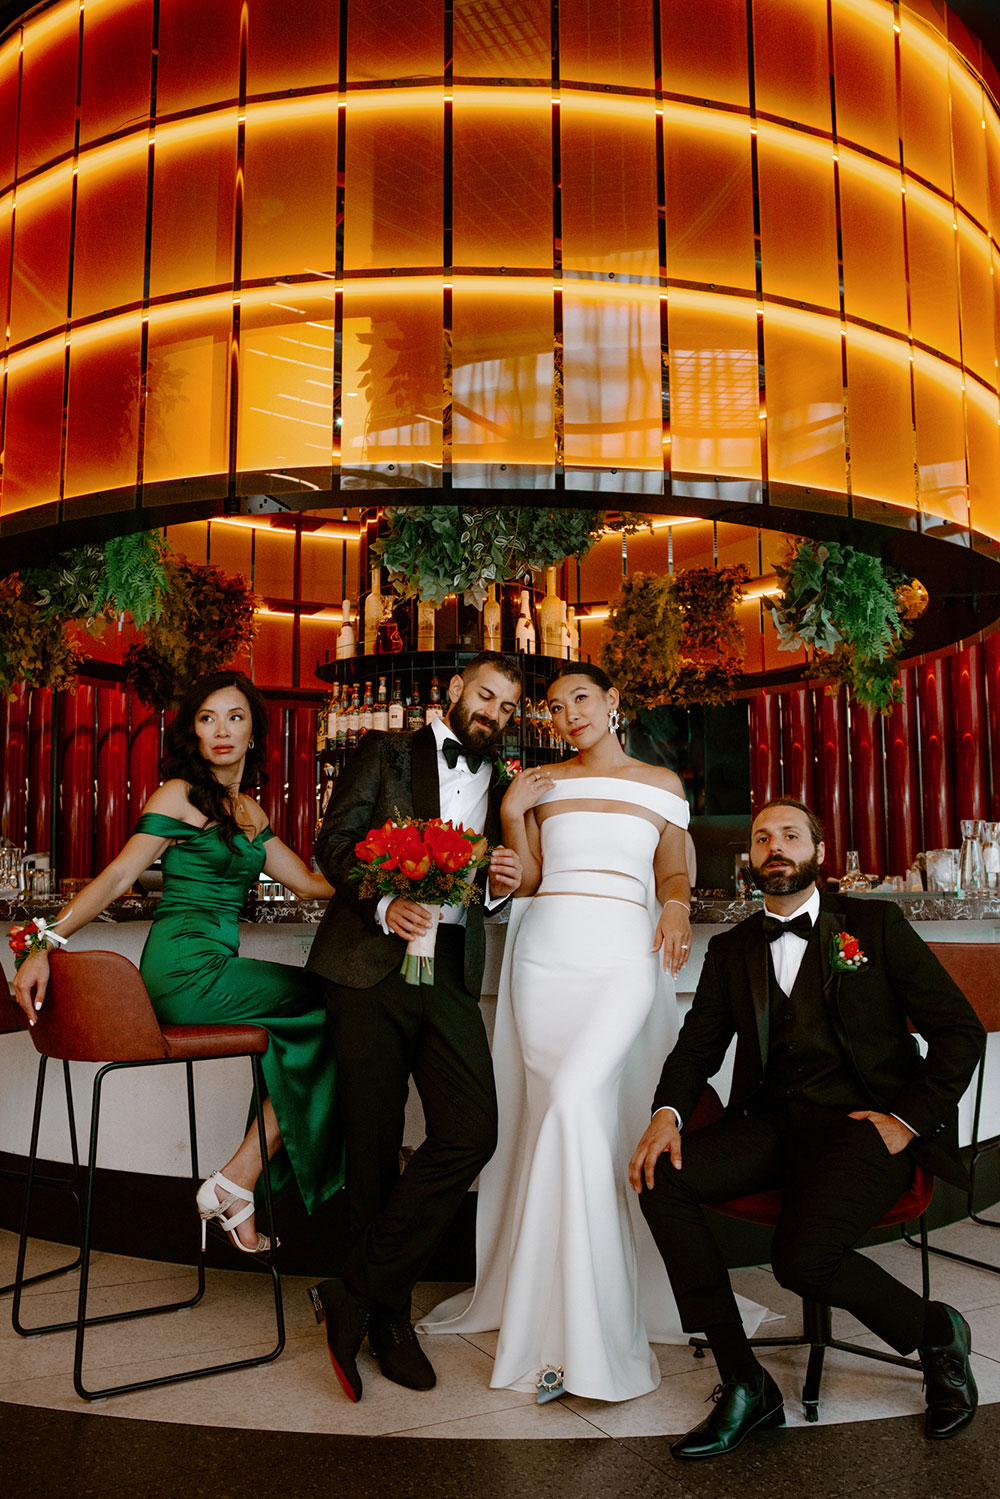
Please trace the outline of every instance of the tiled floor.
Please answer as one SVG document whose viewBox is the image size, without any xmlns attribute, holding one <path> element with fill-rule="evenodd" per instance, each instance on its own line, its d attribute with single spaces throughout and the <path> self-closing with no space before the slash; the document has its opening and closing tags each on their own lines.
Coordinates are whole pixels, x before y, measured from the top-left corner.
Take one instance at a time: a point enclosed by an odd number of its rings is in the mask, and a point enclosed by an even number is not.
<svg viewBox="0 0 1000 1499">
<path fill-rule="evenodd" d="M 427 1393 L 409 1392 L 382 1379 L 367 1352 L 361 1356 L 365 1395 L 356 1407 L 344 1398 L 329 1366 L 323 1332 L 314 1321 L 302 1277 L 284 1279 L 288 1342 L 281 1359 L 267 1366 L 132 1394 L 87 1406 L 72 1389 L 73 1333 L 23 1339 L 13 1333 L 4 1300 L 0 1330 L 0 1403 L 119 1417 L 216 1427 L 367 1437 L 478 1439 L 637 1439 L 680 1433 L 701 1419 L 716 1377 L 710 1360 L 696 1360 L 686 1346 L 660 1346 L 657 1351 L 663 1376 L 657 1392 L 619 1405 L 568 1397 L 539 1408 L 527 1393 L 489 1388 L 494 1336 L 437 1336 L 425 1342 L 438 1374 L 437 1388 Z M 105 1384 L 243 1356 L 265 1349 L 274 1328 L 268 1277 L 239 1272 L 209 1272 L 206 1300 L 190 1311 L 93 1329 L 88 1335 L 85 1376 L 90 1384 Z M 827 1353 L 819 1420 L 826 1425 L 912 1415 L 923 1409 L 919 1374 L 834 1351 Z M 975 1371 L 983 1404 L 1000 1402 L 1000 1276 L 933 1258 L 931 1293 L 963 1310 L 973 1329 Z M 193 1280 L 190 1269 L 100 1254 L 92 1267 L 92 1313 L 179 1299 Z M 770 1336 L 800 1329 L 798 1299 L 779 1288 L 766 1268 L 736 1272 L 736 1289 L 771 1308 L 780 1318 L 760 1330 Z M 34 1288 L 26 1294 L 22 1320 L 37 1323 L 68 1318 L 75 1312 L 75 1275 Z M 807 1353 L 800 1349 L 761 1351 L 786 1394 L 788 1425 L 805 1426 L 799 1398 Z M 1000 1235 L 965 1223 L 937 1232 L 932 1242 L 1000 1262 Z M 869 1251 L 908 1283 L 919 1284 L 919 1254 L 905 1245 L 893 1244 Z M 843 1313 L 835 1317 L 835 1334 L 876 1347 L 878 1341 Z M 0 1232 L 0 1283 L 13 1278 L 16 1239 Z M 426 1284 L 417 1289 L 414 1312 L 426 1310 L 455 1287 Z M 34 1269 L 58 1263 L 64 1251 L 41 1242 L 32 1246 Z"/>
</svg>

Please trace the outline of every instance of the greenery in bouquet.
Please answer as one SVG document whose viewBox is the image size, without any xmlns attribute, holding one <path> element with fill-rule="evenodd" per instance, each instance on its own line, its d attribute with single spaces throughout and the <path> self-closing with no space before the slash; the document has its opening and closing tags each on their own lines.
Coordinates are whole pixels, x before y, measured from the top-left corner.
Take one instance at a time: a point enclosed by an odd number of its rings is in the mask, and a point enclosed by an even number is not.
<svg viewBox="0 0 1000 1499">
<path fill-rule="evenodd" d="M 595 509 L 492 505 L 468 508 L 453 506 L 387 506 L 388 532 L 373 544 L 389 573 L 390 581 L 401 597 L 416 597 L 437 605 L 454 592 L 464 592 L 468 601 L 481 608 L 489 584 L 517 580 L 571 556 L 583 558 L 606 528 L 632 533 L 650 524 L 647 516 L 634 512 L 611 512 Z"/>
</svg>

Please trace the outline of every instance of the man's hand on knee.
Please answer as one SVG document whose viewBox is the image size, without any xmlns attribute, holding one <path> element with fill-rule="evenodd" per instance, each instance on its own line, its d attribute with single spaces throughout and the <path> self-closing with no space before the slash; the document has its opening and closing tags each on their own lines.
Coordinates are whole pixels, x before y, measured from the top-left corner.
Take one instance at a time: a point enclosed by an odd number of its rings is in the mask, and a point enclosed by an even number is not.
<svg viewBox="0 0 1000 1499">
<path fill-rule="evenodd" d="M 680 1170 L 682 1163 L 681 1136 L 677 1124 L 677 1116 L 672 1108 L 665 1107 L 654 1114 L 630 1162 L 628 1172 L 630 1185 L 637 1192 L 641 1192 L 644 1184 L 647 1188 L 653 1188 L 656 1163 L 662 1155 L 667 1154 L 674 1168 Z"/>
</svg>

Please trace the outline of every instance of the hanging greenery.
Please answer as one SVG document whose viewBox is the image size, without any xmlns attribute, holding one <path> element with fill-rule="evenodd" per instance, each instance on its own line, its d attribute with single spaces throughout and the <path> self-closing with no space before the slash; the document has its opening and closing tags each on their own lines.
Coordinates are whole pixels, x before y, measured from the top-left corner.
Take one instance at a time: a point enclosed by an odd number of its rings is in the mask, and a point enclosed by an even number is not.
<svg viewBox="0 0 1000 1499">
<path fill-rule="evenodd" d="M 902 643 L 911 634 L 900 611 L 900 601 L 911 582 L 894 569 L 888 568 L 876 557 L 846 545 L 805 540 L 793 546 L 776 570 L 784 595 L 763 600 L 771 610 L 781 650 L 806 649 L 812 671 L 832 686 L 846 683 L 859 705 L 887 714 L 901 695 L 899 660 Z"/>
<path fill-rule="evenodd" d="M 99 607 L 111 609 L 116 614 L 128 613 L 137 627 L 141 629 L 160 614 L 167 589 L 166 561 L 172 551 L 161 530 L 153 529 L 112 538 L 104 546 L 104 570 L 95 601 Z"/>
<path fill-rule="evenodd" d="M 641 708 L 664 703 L 671 683 L 676 679 L 683 626 L 670 577 L 637 572 L 625 580 L 609 615 L 609 636 L 601 650 L 600 663 L 619 691 L 622 716 L 631 720 Z"/>
<path fill-rule="evenodd" d="M 18 576 L 14 574 L 0 580 L 0 695 L 8 696 L 20 683 L 30 688 L 75 689 L 75 673 L 83 658 L 83 654 L 68 631 L 43 613 Z"/>
<path fill-rule="evenodd" d="M 464 592 L 468 600 L 480 608 L 490 584 L 514 580 L 563 560 L 566 556 L 584 557 L 607 526 L 631 533 L 649 524 L 647 516 L 633 512 L 608 512 L 603 510 L 494 505 L 471 508 L 452 506 L 399 506 L 385 509 L 389 531 L 373 544 L 389 572 L 390 582 L 402 597 L 416 597 L 439 605 L 449 593 Z"/>
<path fill-rule="evenodd" d="M 249 647 L 253 635 L 255 599 L 244 577 L 227 575 L 217 567 L 169 558 L 163 563 L 167 588 L 159 616 L 146 624 L 144 644 L 132 646 L 125 654 L 126 678 L 144 704 L 156 707 L 174 707 L 188 686 L 199 677 L 229 664 Z"/>
</svg>

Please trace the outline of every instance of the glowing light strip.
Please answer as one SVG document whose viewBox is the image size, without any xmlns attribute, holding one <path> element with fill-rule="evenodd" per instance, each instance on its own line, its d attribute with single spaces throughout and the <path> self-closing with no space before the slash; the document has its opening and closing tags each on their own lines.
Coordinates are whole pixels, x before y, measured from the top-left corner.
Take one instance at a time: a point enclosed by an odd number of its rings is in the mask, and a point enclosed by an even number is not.
<svg viewBox="0 0 1000 1499">
<path fill-rule="evenodd" d="M 223 526 L 262 531 L 266 532 L 270 535 L 285 536 L 293 539 L 296 533 L 294 529 L 284 524 L 274 525 L 269 518 L 237 517 L 220 517 L 211 519 L 212 526 Z M 303 538 L 352 543 L 360 540 L 360 524 L 347 522 L 324 522 L 321 529 L 302 531 Z M 279 477 L 272 473 L 269 477 Z"/>
</svg>

